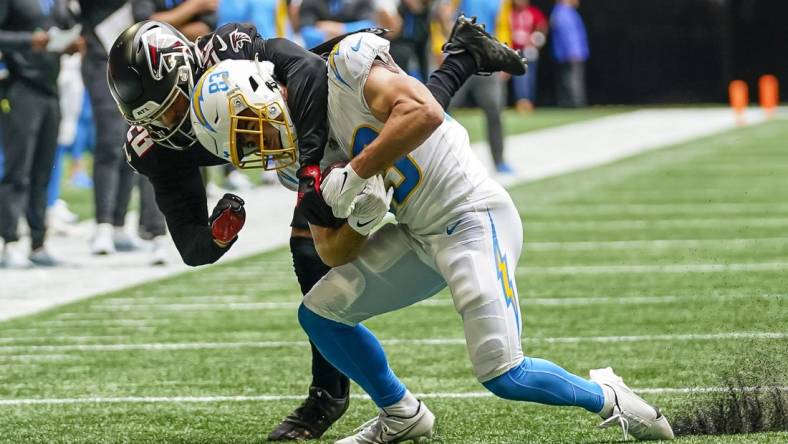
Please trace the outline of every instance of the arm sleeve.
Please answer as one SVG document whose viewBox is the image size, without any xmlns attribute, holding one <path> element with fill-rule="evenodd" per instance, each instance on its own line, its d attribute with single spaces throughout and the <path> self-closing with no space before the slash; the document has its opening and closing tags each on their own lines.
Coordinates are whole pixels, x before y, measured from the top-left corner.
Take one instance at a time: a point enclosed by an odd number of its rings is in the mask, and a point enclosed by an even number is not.
<svg viewBox="0 0 788 444">
<path fill-rule="evenodd" d="M 33 33 L 29 32 L 5 31 L 0 30 L 0 50 L 11 50 L 30 47 Z"/>
<path fill-rule="evenodd" d="M 158 206 L 165 216 L 169 230 L 176 246 L 184 262 L 190 266 L 195 266 L 213 263 L 223 256 L 225 252 L 229 250 L 229 246 L 225 248 L 219 247 L 214 241 L 208 221 L 208 211 L 205 192 L 198 166 L 178 171 L 171 171 L 169 174 L 149 177 L 154 188 Z"/>
<path fill-rule="evenodd" d="M 157 147 L 143 128 L 131 126 L 127 134 L 127 142 L 123 146 L 127 162 L 135 171 L 148 177 L 154 188 L 157 205 L 164 215 L 172 237 L 185 264 L 192 266 L 213 263 L 221 257 L 230 247 L 222 248 L 213 242 L 213 238 L 209 224 L 206 196 L 199 169 L 199 165 L 211 165 L 190 154 L 208 153 L 204 150 L 176 152 L 164 151 L 168 148 Z"/>
<path fill-rule="evenodd" d="M 274 76 L 287 87 L 287 101 L 298 135 L 299 159 L 301 165 L 317 165 L 322 158 L 328 134 L 327 123 L 327 103 L 328 93 L 326 65 L 323 59 L 286 39 L 276 38 L 267 40 L 259 39 L 256 54 L 262 59 L 274 62 Z"/>
<path fill-rule="evenodd" d="M 0 50 L 11 50 L 31 46 L 32 32 L 8 31 L 0 29 Z M 9 18 L 10 0 L 0 0 L 0 28 L 6 25 Z"/>
</svg>

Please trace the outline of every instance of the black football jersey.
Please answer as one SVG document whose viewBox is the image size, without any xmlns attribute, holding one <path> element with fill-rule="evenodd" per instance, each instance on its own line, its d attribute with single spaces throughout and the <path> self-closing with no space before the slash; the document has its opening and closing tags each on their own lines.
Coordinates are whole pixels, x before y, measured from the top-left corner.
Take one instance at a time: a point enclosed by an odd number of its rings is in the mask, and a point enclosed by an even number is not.
<svg viewBox="0 0 788 444">
<path fill-rule="evenodd" d="M 200 67 L 197 76 L 205 69 L 224 59 L 267 60 L 275 64 L 274 76 L 288 88 L 288 105 L 298 133 L 299 159 L 302 165 L 320 163 L 327 137 L 327 78 L 325 62 L 318 56 L 285 39 L 262 39 L 253 25 L 231 23 L 221 27 L 214 32 L 197 40 L 196 51 Z M 124 149 L 128 162 L 135 170 L 149 178 L 154 187 L 157 204 L 165 216 L 174 241 L 185 263 L 192 265 L 214 263 L 228 250 L 214 244 L 208 223 L 208 209 L 200 167 L 224 164 L 224 160 L 212 155 L 197 142 L 185 150 L 179 151 L 157 145 L 144 128 L 135 126 L 129 129 Z"/>
</svg>

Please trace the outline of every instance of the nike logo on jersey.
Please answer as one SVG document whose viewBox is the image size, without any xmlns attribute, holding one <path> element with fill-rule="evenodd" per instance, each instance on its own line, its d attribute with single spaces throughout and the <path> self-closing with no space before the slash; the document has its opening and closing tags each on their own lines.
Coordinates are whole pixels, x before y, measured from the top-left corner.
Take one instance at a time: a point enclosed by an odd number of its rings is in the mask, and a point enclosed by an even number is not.
<svg viewBox="0 0 788 444">
<path fill-rule="evenodd" d="M 343 180 L 342 184 L 340 188 L 340 191 L 343 190 L 347 179 L 347 175 L 348 175 L 347 171 L 344 171 L 343 174 Z"/>
<path fill-rule="evenodd" d="M 360 37 L 358 41 L 355 46 L 351 46 L 351 49 L 356 52 L 359 51 L 361 43 L 361 42 L 363 39 L 363 37 Z"/>
<path fill-rule="evenodd" d="M 375 220 L 374 218 L 365 222 L 357 222 L 356 224 L 358 228 L 362 228 L 371 223 Z"/>
<path fill-rule="evenodd" d="M 446 234 L 448 235 L 452 235 L 458 226 L 460 224 L 461 220 L 458 220 L 456 223 L 450 226 L 447 226 L 446 230 Z"/>
</svg>

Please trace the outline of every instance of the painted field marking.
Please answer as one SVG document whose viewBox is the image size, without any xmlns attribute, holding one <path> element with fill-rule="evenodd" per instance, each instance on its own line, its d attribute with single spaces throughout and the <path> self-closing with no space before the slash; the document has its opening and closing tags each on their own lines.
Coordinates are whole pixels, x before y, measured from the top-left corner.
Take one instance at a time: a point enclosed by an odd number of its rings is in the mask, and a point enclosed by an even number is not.
<svg viewBox="0 0 788 444">
<path fill-rule="evenodd" d="M 778 238 L 748 238 L 726 239 L 681 239 L 647 240 L 601 241 L 555 242 L 525 242 L 524 246 L 527 251 L 581 251 L 605 249 L 616 250 L 660 249 L 675 248 L 721 247 L 734 248 L 742 248 L 765 244 L 775 245 L 779 247 L 788 244 L 788 237 L 780 237 Z"/>
<path fill-rule="evenodd" d="M 85 404 L 122 403 L 204 403 L 227 402 L 263 402 L 294 401 L 304 399 L 304 394 L 296 395 L 274 395 L 180 396 L 168 397 L 160 396 L 96 397 L 0 399 L 0 406 L 39 405 Z M 689 394 L 722 393 L 730 391 L 727 387 L 658 387 L 654 388 L 633 388 L 634 391 L 644 394 Z M 491 398 L 495 396 L 489 392 L 435 392 L 431 393 L 413 393 L 418 399 L 458 399 Z M 739 391 L 750 392 L 777 389 L 781 391 L 788 391 L 788 387 L 744 387 Z M 350 398 L 358 400 L 370 400 L 368 395 L 352 394 Z"/>
<path fill-rule="evenodd" d="M 191 342 L 153 343 L 85 344 L 36 345 L 0 345 L 0 352 L 21 352 L 27 354 L 34 352 L 61 352 L 79 351 L 83 352 L 140 350 L 147 351 L 197 350 L 218 349 L 263 348 L 304 347 L 307 341 L 241 341 L 239 342 Z M 657 341 L 727 340 L 728 339 L 783 339 L 788 337 L 788 332 L 731 332 L 727 333 L 701 334 L 679 334 L 624 336 L 553 337 L 533 338 L 524 338 L 524 342 L 535 343 L 562 344 L 590 342 L 603 343 Z M 385 339 L 380 341 L 385 345 L 465 345 L 465 338 L 430 338 L 426 339 Z"/>
<path fill-rule="evenodd" d="M 562 274 L 606 274 L 629 273 L 696 273 L 719 272 L 760 271 L 779 271 L 788 270 L 788 262 L 770 262 L 764 263 L 716 264 L 683 264 L 661 265 L 613 265 L 591 266 L 518 266 L 516 271 L 528 274 L 545 274 L 549 275 Z"/>
<path fill-rule="evenodd" d="M 522 206 L 521 212 L 525 214 L 526 222 L 529 216 L 546 214 L 587 216 L 592 215 L 606 215 L 610 214 L 619 215 L 623 213 L 661 215 L 666 213 L 675 214 L 690 212 L 701 212 L 705 214 L 717 212 L 751 215 L 755 213 L 767 213 L 788 212 L 788 202 L 762 203 L 728 202 L 718 202 L 716 203 L 664 203 L 642 204 L 609 204 L 605 203 L 573 204 L 535 204 Z"/>
<path fill-rule="evenodd" d="M 531 298 L 526 295 L 520 298 L 521 305 L 530 306 L 559 306 L 621 304 L 652 304 L 682 302 L 690 302 L 696 300 L 726 300 L 760 298 L 780 298 L 788 295 L 755 295 L 741 294 L 736 295 L 672 296 L 633 296 L 611 297 L 589 297 L 571 298 L 567 297 L 553 298 Z M 106 304 L 102 303 L 90 306 L 90 310 L 102 312 L 145 311 L 213 311 L 217 310 L 240 311 L 292 310 L 299 306 L 301 302 L 273 301 L 268 302 L 222 303 L 171 303 L 149 304 Z M 453 300 L 445 298 L 434 298 L 418 302 L 415 306 L 453 306 Z M 151 319 L 147 322 L 154 322 L 158 319 Z M 86 313 L 80 313 L 83 317 Z"/>
<path fill-rule="evenodd" d="M 679 228 L 706 228 L 714 226 L 719 226 L 739 228 L 744 227 L 788 227 L 788 218 L 739 218 L 732 217 L 728 218 L 667 219 L 645 220 L 639 219 L 602 220 L 596 221 L 552 221 L 528 222 L 527 217 L 524 221 L 525 229 L 554 230 L 582 230 L 611 231 L 629 229 Z"/>
</svg>

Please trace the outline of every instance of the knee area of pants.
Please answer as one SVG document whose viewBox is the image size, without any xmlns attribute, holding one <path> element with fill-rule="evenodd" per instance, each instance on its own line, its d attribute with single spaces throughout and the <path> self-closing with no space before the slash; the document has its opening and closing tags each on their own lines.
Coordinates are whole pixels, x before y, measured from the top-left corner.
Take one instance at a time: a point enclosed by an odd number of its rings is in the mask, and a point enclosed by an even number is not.
<svg viewBox="0 0 788 444">
<path fill-rule="evenodd" d="M 473 348 L 469 350 L 471 360 L 474 370 L 475 375 L 481 380 L 489 379 L 489 375 L 500 374 L 502 369 L 508 369 L 515 365 L 516 354 L 513 354 L 506 344 L 501 338 L 493 337 L 486 340 L 480 343 Z"/>
<path fill-rule="evenodd" d="M 348 326 L 323 317 L 311 310 L 302 303 L 299 307 L 298 312 L 298 320 L 303 329 L 309 334 L 316 331 L 325 331 L 330 329 L 335 330 L 352 328 Z"/>
</svg>

